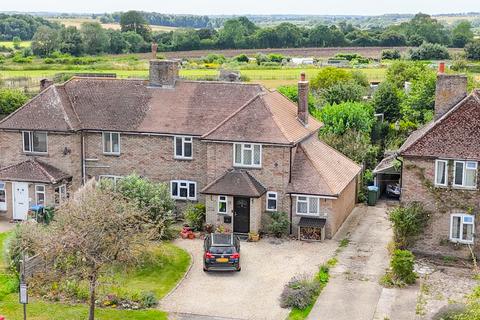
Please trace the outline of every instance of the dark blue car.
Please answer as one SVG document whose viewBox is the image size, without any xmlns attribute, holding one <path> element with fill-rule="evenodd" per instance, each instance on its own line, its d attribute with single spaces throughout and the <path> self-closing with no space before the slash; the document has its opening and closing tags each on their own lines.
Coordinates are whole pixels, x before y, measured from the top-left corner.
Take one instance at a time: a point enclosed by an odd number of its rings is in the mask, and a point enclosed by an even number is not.
<svg viewBox="0 0 480 320">
<path fill-rule="evenodd" d="M 204 242 L 204 264 L 203 271 L 241 271 L 240 260 L 240 241 L 238 237 L 232 233 L 230 234 L 219 234 L 213 233 L 207 235 Z"/>
</svg>

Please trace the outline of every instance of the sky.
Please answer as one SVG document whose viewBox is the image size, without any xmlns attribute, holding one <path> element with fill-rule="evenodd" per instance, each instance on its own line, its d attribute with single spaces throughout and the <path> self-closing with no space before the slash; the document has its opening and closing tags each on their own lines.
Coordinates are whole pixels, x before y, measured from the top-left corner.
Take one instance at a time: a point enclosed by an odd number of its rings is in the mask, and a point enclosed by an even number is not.
<svg viewBox="0 0 480 320">
<path fill-rule="evenodd" d="M 301 14 L 324 15 L 378 15 L 388 13 L 413 13 L 422 12 L 430 14 L 447 13 L 460 13 L 474 11 L 480 11 L 479 0 L 473 0 L 333 0 L 219 0 L 134 0 L 83 0 L 79 1 L 65 0 L 19 0 L 15 1 L 1 0 L 0 11 L 57 12 L 96 13 L 132 10 L 152 11 L 161 13 L 206 14 L 212 15 L 231 14 Z"/>
</svg>

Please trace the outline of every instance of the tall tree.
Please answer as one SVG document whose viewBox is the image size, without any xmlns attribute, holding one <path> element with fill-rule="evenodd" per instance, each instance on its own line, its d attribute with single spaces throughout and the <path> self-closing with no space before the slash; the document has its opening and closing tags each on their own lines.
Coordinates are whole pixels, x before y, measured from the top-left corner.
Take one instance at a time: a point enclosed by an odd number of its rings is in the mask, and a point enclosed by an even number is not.
<svg viewBox="0 0 480 320">
<path fill-rule="evenodd" d="M 464 48 L 466 44 L 474 39 L 474 34 L 472 30 L 472 24 L 468 21 L 462 21 L 455 26 L 452 31 L 452 46 L 460 48 Z"/>
<path fill-rule="evenodd" d="M 68 53 L 77 56 L 81 54 L 83 50 L 81 32 L 74 26 L 70 26 L 63 28 L 60 32 L 60 51 L 64 53 Z"/>
<path fill-rule="evenodd" d="M 82 23 L 81 30 L 82 42 L 84 46 L 84 51 L 89 54 L 99 54 L 105 52 L 109 47 L 109 38 L 105 29 L 97 22 Z"/>
<path fill-rule="evenodd" d="M 41 56 L 48 56 L 53 52 L 59 49 L 59 35 L 57 30 L 46 26 L 42 26 L 37 29 L 32 39 L 32 44 L 31 46 L 34 54 Z"/>
<path fill-rule="evenodd" d="M 121 15 L 120 19 L 121 31 L 124 32 L 132 31 L 139 34 L 143 37 L 145 41 L 151 41 L 151 29 L 147 21 L 141 12 L 132 10 L 126 12 Z"/>
</svg>

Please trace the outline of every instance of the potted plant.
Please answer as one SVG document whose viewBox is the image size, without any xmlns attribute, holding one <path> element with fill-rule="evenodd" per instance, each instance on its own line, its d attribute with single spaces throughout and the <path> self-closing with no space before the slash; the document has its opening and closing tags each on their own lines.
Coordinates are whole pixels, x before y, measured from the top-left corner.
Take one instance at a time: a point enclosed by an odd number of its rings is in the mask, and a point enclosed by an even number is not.
<svg viewBox="0 0 480 320">
<path fill-rule="evenodd" d="M 204 228 L 205 229 L 205 233 L 209 234 L 213 232 L 214 231 L 214 227 L 213 224 L 206 224 Z"/>
<path fill-rule="evenodd" d="M 248 235 L 248 241 L 254 242 L 258 242 L 260 239 L 260 235 L 258 233 L 254 232 L 249 232 Z"/>
</svg>

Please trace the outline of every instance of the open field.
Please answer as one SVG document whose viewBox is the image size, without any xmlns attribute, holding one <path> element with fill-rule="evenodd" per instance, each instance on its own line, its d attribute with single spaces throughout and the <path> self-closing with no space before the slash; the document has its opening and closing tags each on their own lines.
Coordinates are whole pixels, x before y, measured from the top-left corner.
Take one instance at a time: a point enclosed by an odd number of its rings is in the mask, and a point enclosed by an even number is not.
<svg viewBox="0 0 480 320">
<path fill-rule="evenodd" d="M 13 41 L 0 41 L 0 46 L 5 46 L 9 48 L 14 48 Z M 31 45 L 31 41 L 22 41 L 21 40 L 20 45 L 22 48 L 29 47 Z"/>
<path fill-rule="evenodd" d="M 52 78 L 59 73 L 115 73 L 120 78 L 140 78 L 147 79 L 148 75 L 148 70 L 86 70 L 26 70 L 0 71 L 0 79 L 4 80 L 7 86 L 26 87 L 38 86 L 40 79 L 45 78 Z M 239 71 L 252 82 L 262 84 L 269 88 L 275 88 L 282 85 L 295 84 L 298 80 L 301 72 L 305 72 L 310 79 L 314 77 L 318 72 L 319 68 L 285 68 L 281 69 L 243 70 Z M 190 80 L 215 79 L 220 71 L 212 69 L 183 69 L 179 71 L 181 77 Z M 380 81 L 384 79 L 386 69 L 382 68 L 368 68 L 364 69 L 358 69 L 366 74 L 370 81 Z M 13 82 L 17 82 L 16 86 Z"/>
<path fill-rule="evenodd" d="M 81 24 L 87 22 L 100 22 L 99 20 L 95 20 L 87 18 L 50 18 L 47 20 L 61 24 L 65 26 L 74 26 L 78 28 L 80 28 Z M 159 32 L 163 31 L 165 32 L 174 30 L 177 28 L 173 27 L 163 26 L 151 25 L 152 31 L 159 31 Z M 117 23 L 109 23 L 107 24 L 102 24 L 103 28 L 108 29 L 112 29 L 116 30 L 120 29 L 120 25 Z"/>
</svg>

